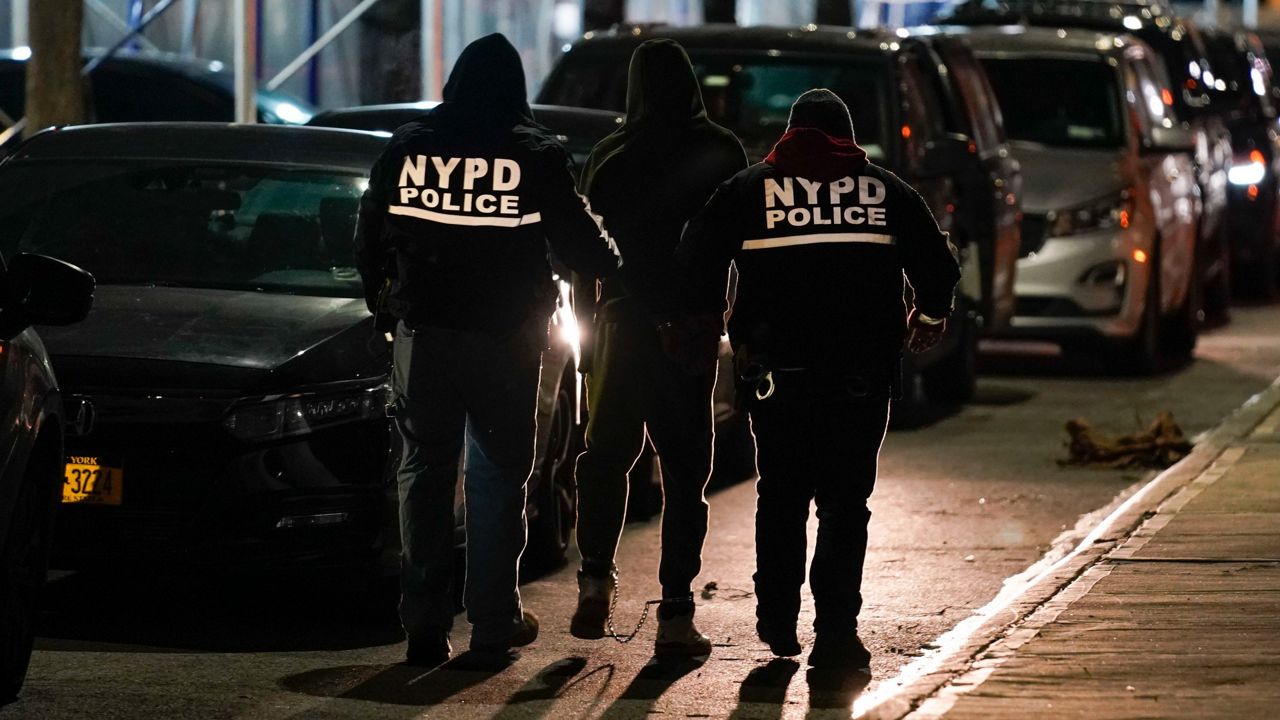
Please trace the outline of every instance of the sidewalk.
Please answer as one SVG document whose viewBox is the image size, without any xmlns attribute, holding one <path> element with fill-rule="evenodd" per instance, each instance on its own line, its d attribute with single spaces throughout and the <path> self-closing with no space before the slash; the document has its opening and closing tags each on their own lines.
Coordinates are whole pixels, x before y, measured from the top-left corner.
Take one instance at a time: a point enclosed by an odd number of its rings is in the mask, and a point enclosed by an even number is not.
<svg viewBox="0 0 1280 720">
<path fill-rule="evenodd" d="M 910 718 L 1211 718 L 1271 718 L 1280 706 L 1280 412 L 1277 408 L 1249 432 L 1229 443 L 1210 467 L 1160 506 L 1133 534 L 1045 604 L 1015 630 L 987 648 L 965 672 L 920 705 Z"/>
</svg>

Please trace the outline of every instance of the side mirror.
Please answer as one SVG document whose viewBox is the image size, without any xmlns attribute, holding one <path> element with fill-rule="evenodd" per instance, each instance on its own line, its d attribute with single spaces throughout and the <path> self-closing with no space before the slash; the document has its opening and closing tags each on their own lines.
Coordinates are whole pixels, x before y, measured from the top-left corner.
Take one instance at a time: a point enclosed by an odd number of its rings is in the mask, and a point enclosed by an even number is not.
<svg viewBox="0 0 1280 720">
<path fill-rule="evenodd" d="M 1142 144 L 1143 150 L 1150 152 L 1194 153 L 1195 149 L 1195 137 L 1193 132 L 1185 128 L 1177 126 L 1169 128 L 1158 126 L 1152 128 Z"/>
<path fill-rule="evenodd" d="M 83 320 L 91 308 L 96 281 L 91 274 L 71 264 L 47 256 L 32 254 L 19 254 L 13 258 L 0 286 L 0 304 L 6 312 L 14 314 L 25 325 L 69 325 Z"/>
<path fill-rule="evenodd" d="M 926 177 L 943 176 L 959 172 L 973 159 L 974 147 L 972 141 L 965 135 L 949 133 L 937 139 L 929 141 L 925 145 L 919 168 L 920 175 Z"/>
</svg>

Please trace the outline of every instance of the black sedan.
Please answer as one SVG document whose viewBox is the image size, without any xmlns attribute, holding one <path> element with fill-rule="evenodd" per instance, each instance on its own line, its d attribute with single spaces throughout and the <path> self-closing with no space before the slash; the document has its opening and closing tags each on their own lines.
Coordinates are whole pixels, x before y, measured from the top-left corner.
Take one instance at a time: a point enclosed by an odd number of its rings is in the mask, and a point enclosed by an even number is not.
<svg viewBox="0 0 1280 720">
<path fill-rule="evenodd" d="M 82 321 L 92 301 L 93 278 L 84 271 L 52 258 L 26 254 L 13 257 L 8 268 L 0 256 L 0 706 L 15 698 L 23 682 L 32 648 L 34 619 L 39 592 L 45 580 L 55 508 L 63 481 L 63 424 L 85 421 L 75 405 L 65 405 L 44 345 L 30 326 L 34 323 L 58 325 Z"/>
<path fill-rule="evenodd" d="M 87 320 L 75 328 L 42 330 L 67 392 L 93 407 L 95 423 L 67 441 L 63 512 L 55 545 L 55 565 L 74 568 L 147 561 L 260 561 L 311 559 L 342 563 L 372 561 L 395 538 L 388 511 L 390 433 L 384 411 L 390 358 L 388 342 L 373 327 L 354 265 L 352 240 L 357 204 L 384 138 L 371 133 L 309 128 L 176 124 L 88 126 L 38 134 L 0 168 L 0 192 L 8 200 L 0 228 L 0 250 L 43 252 L 83 266 L 99 277 L 98 301 Z M 566 474 L 574 417 L 573 371 L 571 346 L 561 341 L 545 358 L 540 474 L 531 484 L 534 551 L 564 552 L 571 493 L 539 478 Z M 100 481 L 76 484 L 86 474 Z"/>
</svg>

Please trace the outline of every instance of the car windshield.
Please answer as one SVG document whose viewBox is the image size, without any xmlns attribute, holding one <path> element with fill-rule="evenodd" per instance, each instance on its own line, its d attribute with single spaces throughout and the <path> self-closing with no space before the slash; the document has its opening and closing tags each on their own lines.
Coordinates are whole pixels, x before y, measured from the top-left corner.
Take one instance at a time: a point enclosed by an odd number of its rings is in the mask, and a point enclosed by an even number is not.
<svg viewBox="0 0 1280 720">
<path fill-rule="evenodd" d="M 710 118 L 734 131 L 751 154 L 758 156 L 767 152 L 785 131 L 792 102 L 807 89 L 829 87 L 850 106 L 858 142 L 874 160 L 884 160 L 884 113 L 889 104 L 886 85 L 887 67 L 884 62 L 831 58 L 790 58 L 744 53 L 722 54 L 690 48 L 689 53 L 694 64 Z M 615 55 L 597 52 L 569 55 L 557 81 L 542 98 L 544 102 L 625 112 L 629 52 Z"/>
<path fill-rule="evenodd" d="M 228 165 L 185 165 L 90 164 L 78 161 L 11 165 L 0 174 L 0 196 L 6 197 L 6 210 L 0 214 L 0 254 L 31 252 L 52 255 L 92 271 L 99 284 L 128 284 L 225 289 L 337 297 L 362 297 L 361 282 L 354 266 L 353 236 L 359 197 L 367 183 L 360 174 Z"/>
<path fill-rule="evenodd" d="M 1001 107 L 1007 134 L 1010 139 L 1067 147 L 1116 147 L 1122 145 L 1124 137 L 1116 75 L 1113 70 L 1100 60 L 1084 60 L 1033 58 L 988 58 L 981 59 Z"/>
</svg>

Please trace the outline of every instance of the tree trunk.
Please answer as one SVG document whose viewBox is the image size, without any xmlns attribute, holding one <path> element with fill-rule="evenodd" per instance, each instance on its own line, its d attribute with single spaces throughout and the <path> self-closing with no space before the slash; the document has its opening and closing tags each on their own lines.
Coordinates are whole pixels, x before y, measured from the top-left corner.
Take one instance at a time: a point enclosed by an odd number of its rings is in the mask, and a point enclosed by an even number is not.
<svg viewBox="0 0 1280 720">
<path fill-rule="evenodd" d="M 704 0 L 703 7 L 704 21 L 707 23 L 727 23 L 732 24 L 736 22 L 736 0 Z"/>
<path fill-rule="evenodd" d="M 624 23 L 625 18 L 625 0 L 585 0 L 583 12 L 583 26 L 585 31 L 602 30 Z"/>
<path fill-rule="evenodd" d="M 820 25 L 850 26 L 853 22 L 851 0 L 816 0 L 816 11 L 815 22 Z"/>
<path fill-rule="evenodd" d="M 38 0 L 29 4 L 28 35 L 32 55 L 27 64 L 26 81 L 26 136 L 49 126 L 83 122 L 85 117 L 84 93 L 80 75 L 82 65 L 81 48 L 81 32 L 83 13 L 83 0 Z"/>
</svg>

